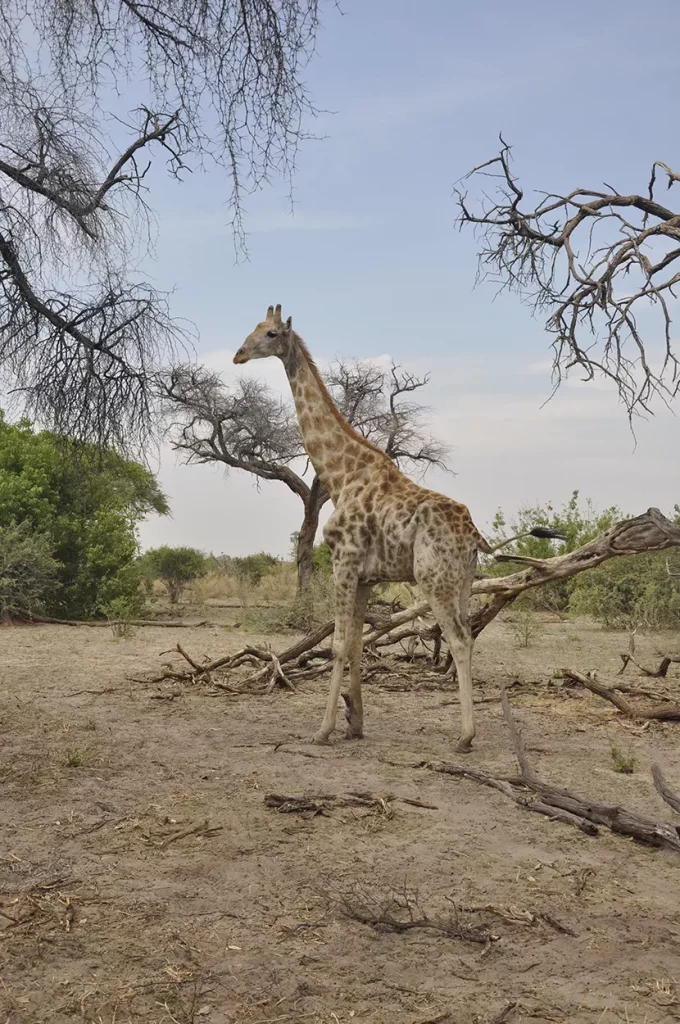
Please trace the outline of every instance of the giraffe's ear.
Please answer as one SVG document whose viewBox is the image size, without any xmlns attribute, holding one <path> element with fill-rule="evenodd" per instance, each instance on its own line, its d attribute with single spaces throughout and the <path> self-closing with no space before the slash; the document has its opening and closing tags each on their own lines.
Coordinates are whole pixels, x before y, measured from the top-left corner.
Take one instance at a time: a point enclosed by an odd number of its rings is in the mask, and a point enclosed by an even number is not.
<svg viewBox="0 0 680 1024">
<path fill-rule="evenodd" d="M 285 331 L 290 332 L 292 328 L 292 316 L 289 316 L 286 321 L 285 324 Z"/>
</svg>

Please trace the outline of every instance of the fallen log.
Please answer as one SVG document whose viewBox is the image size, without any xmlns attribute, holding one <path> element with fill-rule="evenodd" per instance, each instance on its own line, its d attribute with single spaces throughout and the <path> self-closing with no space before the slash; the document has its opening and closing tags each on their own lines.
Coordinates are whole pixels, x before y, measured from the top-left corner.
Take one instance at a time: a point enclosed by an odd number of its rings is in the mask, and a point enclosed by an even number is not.
<svg viewBox="0 0 680 1024">
<path fill-rule="evenodd" d="M 610 702 L 627 717 L 635 721 L 680 721 L 680 705 L 670 701 L 657 705 L 642 707 L 636 707 L 631 704 L 612 688 L 607 687 L 597 680 L 594 673 L 585 675 L 573 669 L 563 669 L 562 674 L 564 678 L 570 679 L 595 694 Z"/>
<path fill-rule="evenodd" d="M 77 627 L 109 627 L 113 625 L 128 625 L 136 627 L 156 627 L 177 629 L 182 628 L 190 628 L 209 627 L 216 628 L 218 624 L 203 620 L 197 623 L 176 620 L 138 619 L 75 620 L 57 618 L 32 614 L 29 618 L 21 620 L 23 624 L 50 624 Z"/>
<path fill-rule="evenodd" d="M 470 779 L 495 789 L 525 809 L 571 825 L 590 835 L 597 835 L 599 824 L 615 833 L 627 836 L 654 847 L 670 849 L 680 854 L 680 826 L 633 812 L 620 806 L 604 804 L 587 799 L 566 789 L 552 785 L 538 777 L 529 763 L 521 732 L 515 723 L 505 688 L 501 692 L 501 703 L 521 772 L 518 778 L 509 779 L 499 778 L 487 770 L 464 764 L 418 762 L 410 764 L 399 763 L 401 767 L 423 768 L 436 772 Z M 671 790 L 657 766 L 651 768 L 655 786 L 663 800 L 675 810 L 680 812 L 680 797 Z"/>
</svg>

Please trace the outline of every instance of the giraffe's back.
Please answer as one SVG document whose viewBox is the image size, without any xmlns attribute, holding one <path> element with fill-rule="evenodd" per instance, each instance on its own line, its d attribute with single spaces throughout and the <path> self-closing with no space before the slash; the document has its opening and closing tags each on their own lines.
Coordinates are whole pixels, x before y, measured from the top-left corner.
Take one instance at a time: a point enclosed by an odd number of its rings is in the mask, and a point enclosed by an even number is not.
<svg viewBox="0 0 680 1024">
<path fill-rule="evenodd" d="M 358 490 L 355 495 L 348 494 L 345 501 L 339 504 L 324 530 L 324 537 L 330 548 L 333 559 L 357 560 L 361 580 L 368 583 L 389 582 L 415 582 L 415 546 L 425 538 L 433 551 L 440 550 L 442 558 L 464 558 L 466 566 L 482 540 L 466 506 L 446 496 L 424 488 L 403 477 L 397 486 L 375 486 Z"/>
</svg>

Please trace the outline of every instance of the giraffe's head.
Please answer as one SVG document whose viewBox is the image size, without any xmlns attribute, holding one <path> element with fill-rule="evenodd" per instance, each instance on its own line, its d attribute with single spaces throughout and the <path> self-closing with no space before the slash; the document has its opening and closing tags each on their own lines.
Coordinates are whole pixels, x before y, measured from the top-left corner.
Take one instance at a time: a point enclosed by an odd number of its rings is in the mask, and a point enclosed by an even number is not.
<svg viewBox="0 0 680 1024">
<path fill-rule="evenodd" d="M 259 323 L 249 335 L 234 356 L 233 362 L 237 364 L 244 363 L 252 359 L 263 358 L 271 356 L 281 356 L 290 337 L 292 326 L 292 317 L 283 322 L 281 316 L 281 304 L 275 307 L 269 306 L 265 320 Z"/>
</svg>

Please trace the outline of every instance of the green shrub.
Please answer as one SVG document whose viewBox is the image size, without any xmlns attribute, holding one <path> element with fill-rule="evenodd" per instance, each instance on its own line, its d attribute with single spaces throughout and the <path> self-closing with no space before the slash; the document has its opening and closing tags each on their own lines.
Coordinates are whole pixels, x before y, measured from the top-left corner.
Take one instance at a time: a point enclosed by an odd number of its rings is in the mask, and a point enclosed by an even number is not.
<svg viewBox="0 0 680 1024">
<path fill-rule="evenodd" d="M 229 558 L 227 568 L 229 572 L 248 583 L 256 585 L 267 575 L 271 573 L 279 564 L 279 559 L 265 552 L 261 552 L 253 555 Z"/>
<path fill-rule="evenodd" d="M 537 616 L 534 607 L 524 594 L 512 604 L 510 613 L 506 619 L 509 628 L 517 648 L 528 648 L 540 637 L 544 630 L 543 624 Z"/>
<path fill-rule="evenodd" d="M 3 619 L 15 617 L 26 617 L 45 610 L 46 599 L 55 585 L 59 566 L 51 554 L 50 540 L 43 535 L 33 534 L 28 523 L 19 524 L 11 523 L 0 529 L 0 614 Z"/>
<path fill-rule="evenodd" d="M 329 578 L 332 576 L 332 564 L 330 550 L 327 543 L 323 542 L 313 547 L 313 568 L 315 573 L 325 576 Z"/>
<path fill-rule="evenodd" d="M 206 574 L 210 564 L 205 555 L 199 550 L 189 547 L 172 547 L 166 546 L 148 550 L 139 560 L 140 570 L 149 578 L 158 580 L 166 587 L 171 604 L 178 603 L 186 587 Z"/>
<path fill-rule="evenodd" d="M 666 567 L 667 557 L 663 552 L 616 558 L 608 561 L 598 568 L 579 575 L 572 580 L 569 607 L 574 613 L 589 615 L 609 628 L 628 628 L 640 625 L 652 629 L 680 629 L 680 577 L 669 575 Z"/>
<path fill-rule="evenodd" d="M 57 617 L 86 618 L 102 615 L 112 600 L 122 598 L 141 607 L 141 572 L 137 562 L 136 525 L 151 511 L 166 515 L 168 505 L 153 476 L 140 465 L 122 459 L 117 453 L 73 442 L 45 431 L 36 432 L 27 420 L 10 426 L 0 412 L 0 530 L 14 523 L 24 526 L 29 535 L 44 537 L 47 550 L 57 564 L 55 580 L 43 598 L 46 612 Z"/>
<path fill-rule="evenodd" d="M 497 543 L 505 537 L 527 532 L 538 525 L 560 530 L 567 538 L 567 542 L 557 542 L 542 538 L 526 537 L 503 549 L 504 554 L 515 553 L 522 556 L 541 559 L 570 552 L 611 527 L 617 520 L 625 518 L 618 508 L 611 507 L 598 514 L 588 499 L 584 508 L 580 508 L 579 491 L 573 490 L 570 500 L 558 509 L 548 502 L 545 507 L 523 507 L 509 524 L 500 508 L 493 522 L 492 543 Z M 569 609 L 571 580 L 557 580 L 527 593 L 524 599 L 534 608 L 560 612 Z M 484 570 L 489 576 L 504 576 L 515 572 L 522 566 L 508 562 L 497 562 L 492 559 L 484 559 Z"/>
<path fill-rule="evenodd" d="M 624 754 L 617 746 L 613 745 L 610 748 L 610 755 L 614 771 L 621 774 L 633 774 L 637 765 L 637 758 L 630 754 Z"/>
<path fill-rule="evenodd" d="M 566 580 L 554 581 L 523 594 L 520 600 L 527 607 L 588 615 L 609 628 L 627 628 L 638 625 L 653 629 L 680 628 L 680 575 L 680 559 L 661 552 L 609 559 L 596 569 L 586 571 Z M 547 526 L 558 529 L 566 535 L 567 541 L 559 544 L 543 539 L 529 537 L 518 541 L 505 551 L 536 558 L 543 558 L 572 551 L 608 529 L 616 522 L 626 518 L 618 508 L 611 507 L 597 514 L 589 500 L 581 507 L 578 491 L 574 491 L 569 501 L 559 510 L 550 504 L 522 509 L 509 525 L 500 509 L 493 523 L 494 539 L 523 532 L 537 526 Z M 484 559 L 484 571 L 490 575 L 509 575 L 521 566 Z M 675 505 L 673 512 L 674 522 L 680 526 L 680 505 Z"/>
</svg>

